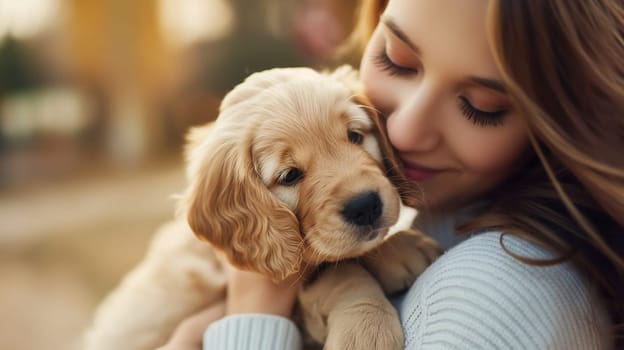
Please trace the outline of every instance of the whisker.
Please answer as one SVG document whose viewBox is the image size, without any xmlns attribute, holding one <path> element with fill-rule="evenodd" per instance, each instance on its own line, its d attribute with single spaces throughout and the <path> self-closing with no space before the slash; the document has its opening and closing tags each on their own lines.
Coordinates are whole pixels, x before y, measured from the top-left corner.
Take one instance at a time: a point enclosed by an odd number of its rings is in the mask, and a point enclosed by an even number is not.
<svg viewBox="0 0 624 350">
<path fill-rule="evenodd" d="M 296 279 L 294 280 L 290 286 L 291 287 L 298 283 L 299 281 L 303 280 L 304 276 L 304 271 L 308 271 L 307 270 L 309 266 L 309 262 L 305 260 L 303 268 L 298 271 L 298 275 Z"/>
<path fill-rule="evenodd" d="M 363 109 L 367 109 L 372 111 L 376 113 L 377 114 L 381 115 L 382 114 L 381 111 L 373 106 L 369 105 L 361 104 L 357 104 L 358 107 Z M 357 95 L 353 94 L 350 99 L 357 96 Z"/>
<path fill-rule="evenodd" d="M 318 251 L 316 251 L 315 264 L 317 264 L 317 265 L 323 262 L 324 260 L 322 256 L 322 253 Z"/>
</svg>

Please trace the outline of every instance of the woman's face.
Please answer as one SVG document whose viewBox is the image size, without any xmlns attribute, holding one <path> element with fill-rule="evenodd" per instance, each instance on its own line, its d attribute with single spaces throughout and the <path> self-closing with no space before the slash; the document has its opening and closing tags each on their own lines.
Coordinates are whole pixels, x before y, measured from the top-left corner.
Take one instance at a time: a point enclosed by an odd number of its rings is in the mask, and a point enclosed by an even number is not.
<svg viewBox="0 0 624 350">
<path fill-rule="evenodd" d="M 455 208 L 475 199 L 489 191 L 521 166 L 529 144 L 523 117 L 513 110 L 492 55 L 486 33 L 487 0 L 390 0 L 368 45 L 361 64 L 361 72 L 367 95 L 387 119 L 388 136 L 400 155 L 406 175 L 423 189 L 425 205 L 434 210 Z"/>
</svg>

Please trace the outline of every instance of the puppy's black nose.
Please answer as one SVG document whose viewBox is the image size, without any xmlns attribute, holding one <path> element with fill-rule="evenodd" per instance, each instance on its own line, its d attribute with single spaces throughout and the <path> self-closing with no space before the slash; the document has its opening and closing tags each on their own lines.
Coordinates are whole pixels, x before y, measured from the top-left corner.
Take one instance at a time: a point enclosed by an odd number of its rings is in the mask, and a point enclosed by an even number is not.
<svg viewBox="0 0 624 350">
<path fill-rule="evenodd" d="M 370 191 L 356 196 L 350 199 L 345 205 L 343 209 L 342 214 L 345 220 L 350 223 L 359 226 L 365 226 L 374 225 L 382 214 L 383 204 L 377 192 Z"/>
</svg>

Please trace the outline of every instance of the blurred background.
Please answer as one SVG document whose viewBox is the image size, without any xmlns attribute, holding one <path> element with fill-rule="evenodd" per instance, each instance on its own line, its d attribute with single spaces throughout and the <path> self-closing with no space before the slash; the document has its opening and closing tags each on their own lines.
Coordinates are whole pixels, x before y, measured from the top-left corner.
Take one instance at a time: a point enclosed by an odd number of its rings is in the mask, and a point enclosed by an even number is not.
<svg viewBox="0 0 624 350">
<path fill-rule="evenodd" d="M 143 256 L 154 229 L 173 218 L 174 202 L 170 197 L 185 186 L 181 147 L 186 129 L 214 119 L 222 95 L 250 73 L 272 67 L 305 65 L 323 69 L 335 65 L 331 54 L 344 39 L 354 22 L 355 0 L 0 0 L 0 349 L 78 349 L 80 336 L 90 321 L 97 304 Z"/>
</svg>

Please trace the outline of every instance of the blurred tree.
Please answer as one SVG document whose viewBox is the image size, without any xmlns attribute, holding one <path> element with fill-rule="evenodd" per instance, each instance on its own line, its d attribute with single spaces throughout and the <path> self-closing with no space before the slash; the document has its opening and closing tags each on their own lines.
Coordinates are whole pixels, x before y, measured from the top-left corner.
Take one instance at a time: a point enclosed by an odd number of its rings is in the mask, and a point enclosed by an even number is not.
<svg viewBox="0 0 624 350">
<path fill-rule="evenodd" d="M 100 131 L 104 148 L 108 156 L 122 166 L 135 167 L 150 157 L 160 156 L 163 150 L 164 127 L 162 112 L 162 100 L 169 92 L 168 76 L 175 72 L 171 51 L 161 36 L 158 12 L 158 2 L 153 0 L 65 0 L 69 11 L 66 19 L 65 34 L 68 40 L 69 54 L 73 61 L 72 70 L 81 88 L 99 94 L 98 99 L 102 100 L 104 108 Z"/>
<path fill-rule="evenodd" d="M 236 17 L 236 24 L 234 30 L 227 36 L 216 42 L 205 43 L 197 47 L 195 52 L 198 56 L 199 61 L 204 63 L 200 66 L 199 83 L 219 94 L 225 93 L 251 73 L 269 68 L 300 65 L 309 63 L 305 57 L 294 44 L 291 36 L 278 37 L 269 31 L 268 20 L 268 0 L 231 0 L 231 5 Z"/>
<path fill-rule="evenodd" d="M 38 77 L 35 66 L 28 58 L 25 45 L 11 36 L 6 36 L 0 43 L 0 107 L 2 107 L 4 101 L 7 96 L 17 92 L 34 89 L 40 83 Z M 11 147 L 11 143 L 2 129 L 2 110 L 0 110 L 0 156 Z M 0 172 L 0 178 L 4 177 Z"/>
<path fill-rule="evenodd" d="M 23 45 L 13 37 L 9 36 L 0 42 L 0 98 L 12 92 L 25 90 L 33 88 L 38 84 L 35 66 L 29 61 Z"/>
<path fill-rule="evenodd" d="M 219 102 L 223 95 L 253 72 L 275 67 L 298 66 L 310 66 L 316 68 L 329 68 L 345 62 L 334 57 L 320 55 L 307 50 L 306 37 L 311 35 L 322 41 L 332 39 L 326 46 L 333 48 L 340 43 L 353 25 L 357 0 L 342 0 L 337 2 L 332 0 L 225 0 L 235 16 L 231 32 L 218 39 L 207 40 L 193 46 L 186 51 L 182 60 L 184 68 L 183 82 L 172 99 L 169 121 L 170 139 L 175 143 L 181 143 L 188 126 L 201 124 L 216 118 Z M 339 29 L 337 37 L 327 36 L 322 27 L 324 22 L 312 21 L 303 26 L 301 13 L 320 10 L 330 18 Z M 307 13 L 313 17 L 316 13 Z"/>
</svg>

